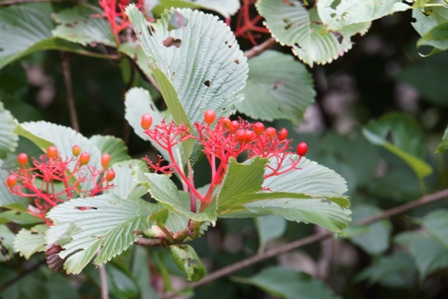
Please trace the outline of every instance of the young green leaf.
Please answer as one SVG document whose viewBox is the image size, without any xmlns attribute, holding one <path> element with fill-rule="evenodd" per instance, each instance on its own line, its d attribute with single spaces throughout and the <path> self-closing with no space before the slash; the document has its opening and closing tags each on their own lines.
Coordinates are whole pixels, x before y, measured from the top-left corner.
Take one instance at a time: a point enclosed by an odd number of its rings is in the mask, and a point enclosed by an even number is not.
<svg viewBox="0 0 448 299">
<path fill-rule="evenodd" d="M 305 66 L 288 55 L 275 51 L 267 50 L 260 55 L 249 60 L 249 75 L 247 84 L 244 90 L 245 100 L 237 106 L 237 110 L 251 117 L 268 121 L 272 121 L 275 119 L 287 119 L 298 125 L 306 109 L 314 102 L 315 92 L 313 88 L 313 81 Z"/>
<path fill-rule="evenodd" d="M 118 162 L 112 165 L 111 169 L 113 169 L 116 175 L 114 179 L 110 182 L 115 187 L 105 190 L 104 193 L 111 194 L 115 195 L 120 198 L 138 198 L 142 196 L 146 193 L 146 189 L 143 186 L 139 185 L 135 174 L 138 171 L 143 171 L 146 167 L 145 163 L 141 160 L 131 159 L 133 160 L 129 160 Z"/>
<path fill-rule="evenodd" d="M 110 155 L 111 159 L 109 165 L 112 165 L 117 162 L 124 161 L 130 159 L 130 157 L 128 153 L 128 149 L 123 140 L 119 138 L 113 136 L 101 135 L 94 135 L 89 138 L 89 141 L 100 150 L 101 154 L 106 153 Z"/>
<path fill-rule="evenodd" d="M 12 153 L 18 145 L 18 136 L 14 133 L 14 129 L 16 125 L 14 122 L 14 119 L 10 112 L 4 108 L 3 102 L 0 102 L 0 158 L 5 158 L 8 153 Z"/>
<path fill-rule="evenodd" d="M 443 135 L 442 139 L 435 152 L 436 153 L 441 153 L 445 152 L 448 148 L 448 127 L 447 127 Z"/>
<path fill-rule="evenodd" d="M 189 281 L 198 281 L 203 278 L 206 274 L 206 270 L 194 249 L 190 245 L 181 244 L 179 245 L 171 245 L 170 248 L 171 252 L 173 255 L 174 260 L 180 269 L 185 272 Z"/>
</svg>

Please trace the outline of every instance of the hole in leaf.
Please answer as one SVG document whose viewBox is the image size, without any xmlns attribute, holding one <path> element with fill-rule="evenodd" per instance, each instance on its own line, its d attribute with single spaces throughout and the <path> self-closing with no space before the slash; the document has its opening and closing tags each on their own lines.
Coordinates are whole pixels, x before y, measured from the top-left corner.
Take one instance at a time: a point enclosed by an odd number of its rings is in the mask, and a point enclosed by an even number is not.
<svg viewBox="0 0 448 299">
<path fill-rule="evenodd" d="M 277 80 L 274 82 L 273 89 L 275 90 L 279 88 L 280 87 L 284 87 L 285 85 L 285 81 L 283 80 Z"/>
<path fill-rule="evenodd" d="M 331 31 L 331 35 L 332 34 L 336 37 L 337 41 L 341 44 L 343 40 L 343 38 L 344 38 L 342 34 L 338 32 L 335 32 Z"/>
<path fill-rule="evenodd" d="M 88 210 L 97 210 L 97 207 L 87 206 L 75 206 L 75 209 L 83 211 Z"/>
<path fill-rule="evenodd" d="M 331 3 L 330 7 L 335 10 L 336 8 L 337 10 L 337 6 L 341 3 L 341 0 L 335 0 Z"/>
<path fill-rule="evenodd" d="M 294 6 L 294 4 L 288 0 L 282 0 L 282 2 L 289 6 Z"/>
<path fill-rule="evenodd" d="M 0 48 L 0 51 L 4 51 L 4 49 L 2 48 Z"/>
<path fill-rule="evenodd" d="M 65 24 L 65 27 L 73 28 L 74 26 L 75 25 L 69 24 Z"/>
<path fill-rule="evenodd" d="M 239 59 L 234 59 L 236 60 L 232 61 L 238 65 L 240 63 Z"/>
<path fill-rule="evenodd" d="M 179 48 L 183 40 L 172 37 L 169 37 L 163 41 L 163 45 L 166 47 L 170 47 L 173 46 L 177 48 Z"/>
<path fill-rule="evenodd" d="M 211 81 L 210 80 L 206 80 L 203 82 L 206 87 L 210 87 L 211 83 Z"/>
<path fill-rule="evenodd" d="M 296 43 L 293 45 L 299 48 L 302 49 L 300 45 L 297 43 Z"/>
<path fill-rule="evenodd" d="M 335 18 L 337 14 L 335 13 L 331 13 L 330 16 L 331 18 Z"/>
<path fill-rule="evenodd" d="M 188 25 L 189 20 L 182 15 L 182 14 L 178 12 L 174 12 L 169 21 L 168 26 L 168 30 L 179 29 Z"/>
</svg>

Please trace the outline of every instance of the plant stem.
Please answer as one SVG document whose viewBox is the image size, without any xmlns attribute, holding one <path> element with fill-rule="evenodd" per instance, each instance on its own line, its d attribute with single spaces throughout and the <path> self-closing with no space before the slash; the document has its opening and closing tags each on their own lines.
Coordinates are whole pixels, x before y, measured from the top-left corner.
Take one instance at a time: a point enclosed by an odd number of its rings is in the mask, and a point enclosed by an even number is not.
<svg viewBox="0 0 448 299">
<path fill-rule="evenodd" d="M 101 298 L 104 299 L 109 299 L 109 297 L 107 277 L 105 266 L 104 264 L 98 267 L 99 274 L 100 276 L 101 294 Z"/>
<path fill-rule="evenodd" d="M 71 125 L 74 130 L 78 132 L 80 131 L 79 124 L 76 111 L 75 103 L 74 99 L 72 83 L 70 65 L 70 54 L 65 52 L 61 52 L 61 63 L 65 86 L 66 90 L 66 94 L 69 111 L 70 117 Z"/>
<path fill-rule="evenodd" d="M 251 58 L 260 54 L 264 51 L 272 47 L 276 42 L 275 38 L 273 37 L 271 37 L 262 43 L 262 44 L 255 46 L 249 50 L 245 51 L 244 54 L 247 58 Z"/>
<path fill-rule="evenodd" d="M 302 239 L 298 240 L 292 242 L 267 251 L 261 254 L 253 256 L 230 265 L 214 272 L 213 272 L 200 281 L 188 285 L 187 288 L 195 288 L 225 276 L 249 266 L 267 259 L 273 257 L 283 254 L 287 252 L 331 237 L 334 233 L 327 231 L 325 232 L 321 231 L 317 233 Z M 448 189 L 447 189 L 428 195 L 426 195 L 417 200 L 410 202 L 404 204 L 387 210 L 382 213 L 372 217 L 364 219 L 358 222 L 359 225 L 367 225 L 405 212 L 448 197 Z"/>
</svg>

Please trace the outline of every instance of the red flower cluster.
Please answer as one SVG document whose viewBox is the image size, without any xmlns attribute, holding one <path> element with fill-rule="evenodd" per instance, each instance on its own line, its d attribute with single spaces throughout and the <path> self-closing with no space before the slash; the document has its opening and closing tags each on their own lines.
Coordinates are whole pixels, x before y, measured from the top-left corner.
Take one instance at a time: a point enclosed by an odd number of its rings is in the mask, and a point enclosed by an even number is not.
<svg viewBox="0 0 448 299">
<path fill-rule="evenodd" d="M 99 4 L 102 8 L 104 12 L 103 16 L 107 19 L 111 26 L 112 31 L 118 43 L 118 34 L 123 30 L 130 26 L 130 21 L 125 12 L 125 7 L 133 1 L 125 0 L 119 0 L 117 4 L 117 0 L 99 0 Z M 143 11 L 144 5 L 144 0 L 137 0 L 136 6 L 139 10 Z"/>
<path fill-rule="evenodd" d="M 93 166 L 88 164 L 90 160 L 90 155 L 87 151 L 80 154 L 81 150 L 79 146 L 75 145 L 72 149 L 74 157 L 64 159 L 59 155 L 58 150 L 55 146 L 50 146 L 47 150 L 46 155 L 41 155 L 39 160 L 33 157 L 32 166 L 27 167 L 28 161 L 28 156 L 24 153 L 19 154 L 17 159 L 20 166 L 16 171 L 12 171 L 6 182 L 11 192 L 19 196 L 33 199 L 34 206 L 30 205 L 28 208 L 29 213 L 40 218 L 48 225 L 52 225 L 51 221 L 45 218 L 48 210 L 60 203 L 72 199 L 75 195 L 88 196 L 93 196 L 114 186 L 110 183 L 115 177 L 115 172 L 111 169 L 106 168 L 110 161 L 110 154 L 103 154 L 101 159 L 102 169 L 98 170 Z M 82 183 L 90 180 L 94 182 L 94 186 L 88 190 L 83 190 Z"/>
<path fill-rule="evenodd" d="M 228 168 L 231 157 L 236 158 L 244 153 L 249 159 L 257 156 L 269 159 L 276 163 L 268 163 L 266 167 L 270 170 L 265 173 L 265 178 L 279 175 L 297 168 L 301 156 L 306 155 L 307 145 L 303 142 L 298 145 L 297 150 L 298 157 L 292 156 L 290 141 L 287 137 L 288 133 L 284 128 L 279 131 L 272 127 L 265 128 L 262 122 L 250 123 L 241 119 L 233 121 L 226 117 L 219 118 L 214 126 L 216 115 L 214 111 L 210 110 L 205 113 L 203 122 L 194 124 L 195 134 L 191 133 L 185 125 L 176 125 L 173 121 L 168 123 L 163 121 L 151 130 L 152 118 L 149 114 L 143 115 L 141 124 L 147 135 L 167 152 L 171 160 L 171 164 L 161 166 L 163 161 L 160 155 L 157 164 L 145 158 L 151 168 L 158 172 L 167 174 L 175 172 L 179 174 L 186 188 L 203 203 L 201 211 L 213 200 L 213 193 L 217 186 L 221 184 Z M 196 139 L 203 148 L 204 153 L 211 167 L 212 179 L 209 189 L 205 195 L 201 195 L 194 186 L 193 180 L 185 175 L 182 167 L 177 164 L 174 156 L 173 147 L 190 138 Z M 282 169 L 285 161 L 290 161 L 289 166 Z"/>
</svg>

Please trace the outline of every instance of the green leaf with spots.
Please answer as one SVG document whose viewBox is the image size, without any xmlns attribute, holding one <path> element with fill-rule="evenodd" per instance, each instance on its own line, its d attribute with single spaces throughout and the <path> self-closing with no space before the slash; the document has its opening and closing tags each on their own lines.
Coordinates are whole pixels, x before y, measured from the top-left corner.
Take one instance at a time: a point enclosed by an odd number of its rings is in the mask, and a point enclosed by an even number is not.
<svg viewBox="0 0 448 299">
<path fill-rule="evenodd" d="M 179 245 L 171 245 L 170 248 L 172 254 L 175 262 L 180 269 L 185 272 L 189 281 L 198 281 L 203 278 L 206 274 L 206 270 L 194 249 L 188 245 L 181 244 Z"/>
</svg>

